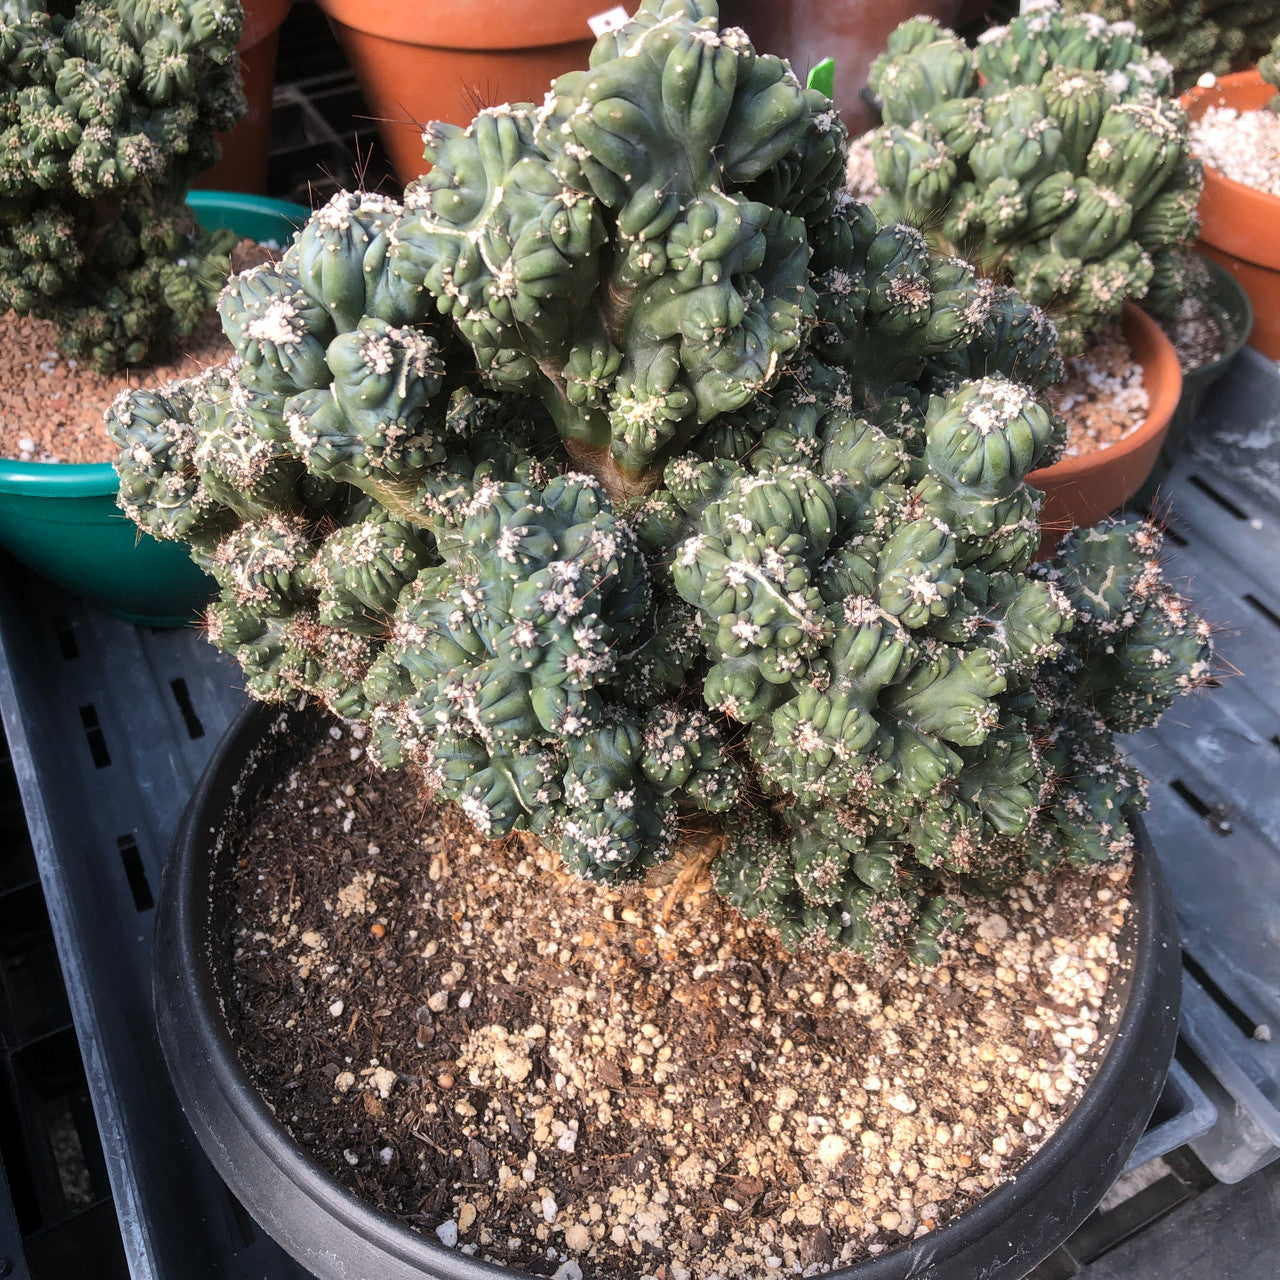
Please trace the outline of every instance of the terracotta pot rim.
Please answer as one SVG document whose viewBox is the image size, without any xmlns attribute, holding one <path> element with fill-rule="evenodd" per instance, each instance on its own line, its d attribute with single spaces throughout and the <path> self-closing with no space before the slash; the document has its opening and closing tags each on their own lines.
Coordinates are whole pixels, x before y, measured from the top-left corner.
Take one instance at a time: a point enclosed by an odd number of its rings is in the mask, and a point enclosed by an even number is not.
<svg viewBox="0 0 1280 1280">
<path fill-rule="evenodd" d="M 1135 360 L 1142 369 L 1142 380 L 1150 398 L 1147 417 L 1143 424 L 1108 448 L 1062 459 L 1048 467 L 1040 468 L 1028 474 L 1026 482 L 1037 488 L 1080 480 L 1105 470 L 1139 452 L 1166 431 L 1182 393 L 1182 375 L 1175 349 L 1157 322 L 1133 302 L 1125 300 L 1122 313 L 1122 329 L 1134 352 Z M 1149 358 L 1142 358 L 1136 348 L 1141 344 L 1150 350 Z"/>
<path fill-rule="evenodd" d="M 1197 120 L 1210 105 L 1234 105 L 1226 100 L 1235 92 L 1267 89 L 1269 95 L 1272 90 L 1262 79 L 1256 68 L 1219 77 L 1213 86 L 1195 86 L 1181 95 L 1180 102 L 1190 119 Z M 1217 188 L 1216 195 L 1220 198 L 1256 206 L 1254 215 L 1280 219 L 1280 197 L 1260 190 L 1227 176 L 1203 160 L 1206 195 L 1213 188 Z M 1257 110 L 1258 106 L 1235 106 L 1235 110 Z M 1219 104 L 1213 102 L 1214 97 L 1225 99 Z"/>
<path fill-rule="evenodd" d="M 242 35 L 236 49 L 242 56 L 250 50 L 276 34 L 287 17 L 294 0 L 244 0 L 245 13 Z"/>
<path fill-rule="evenodd" d="M 608 0 L 490 0 L 476 0 L 463 4 L 404 4 L 397 0 L 316 0 L 319 6 L 331 20 L 349 29 L 398 43 L 445 49 L 476 50 L 539 48 L 595 41 L 587 19 L 610 8 Z"/>
<path fill-rule="evenodd" d="M 1226 176 L 1206 162 L 1202 162 L 1204 166 L 1204 176 L 1206 189 L 1212 184 L 1221 187 L 1230 198 L 1237 200 L 1255 200 L 1275 207 L 1266 211 L 1273 216 L 1280 217 L 1280 197 L 1260 190 Z"/>
</svg>

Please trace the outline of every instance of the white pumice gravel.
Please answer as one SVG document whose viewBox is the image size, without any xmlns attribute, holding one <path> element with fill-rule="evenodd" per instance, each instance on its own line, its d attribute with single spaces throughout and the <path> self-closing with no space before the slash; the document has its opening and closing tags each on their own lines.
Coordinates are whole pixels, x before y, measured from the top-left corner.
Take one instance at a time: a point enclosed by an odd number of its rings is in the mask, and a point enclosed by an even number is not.
<svg viewBox="0 0 1280 1280">
<path fill-rule="evenodd" d="M 882 191 L 876 171 L 873 154 L 870 144 L 870 134 L 865 134 L 850 141 L 846 169 L 846 189 L 858 200 L 868 202 Z"/>
<path fill-rule="evenodd" d="M 1070 458 L 1109 448 L 1142 426 L 1146 420 L 1150 400 L 1143 382 L 1143 374 L 1120 330 L 1116 327 L 1096 340 L 1085 352 L 1066 360 L 1064 377 L 1047 391 L 1047 395 L 1053 409 L 1067 421 L 1068 439 L 1062 457 Z"/>
<path fill-rule="evenodd" d="M 1227 178 L 1274 196 L 1280 196 L 1280 114 L 1264 109 L 1241 112 L 1232 107 L 1209 107 L 1201 117 L 1190 124 L 1191 149 L 1201 160 Z"/>
</svg>

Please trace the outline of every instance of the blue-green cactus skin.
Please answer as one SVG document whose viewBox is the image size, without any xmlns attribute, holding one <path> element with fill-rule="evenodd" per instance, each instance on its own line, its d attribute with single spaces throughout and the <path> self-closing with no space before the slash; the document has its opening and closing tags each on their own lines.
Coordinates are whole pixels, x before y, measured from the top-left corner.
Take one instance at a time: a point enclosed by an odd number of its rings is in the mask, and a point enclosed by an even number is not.
<svg viewBox="0 0 1280 1280">
<path fill-rule="evenodd" d="M 285 701 L 305 694 L 364 726 L 376 761 L 414 767 L 488 837 L 529 831 L 582 875 L 617 883 L 718 832 L 715 884 L 744 913 L 772 921 L 790 947 L 809 941 L 935 962 L 960 918 L 954 892 L 990 890 L 1029 869 L 1104 861 L 1125 852 L 1142 786 L 1118 755 L 1111 731 L 1151 720 L 1175 693 L 1208 680 L 1208 638 L 1154 569 L 1158 534 L 1134 524 L 1077 536 L 1050 567 L 1033 568 L 1039 499 L 1024 477 L 1061 450 L 1060 426 L 1037 396 L 1061 371 L 1051 326 L 1033 306 L 840 193 L 841 136 L 828 104 L 716 21 L 706 0 L 647 0 L 629 26 L 600 40 L 589 71 L 560 78 L 542 108 L 494 107 L 468 128 L 430 127 L 431 174 L 399 204 L 366 193 L 342 194 L 317 213 L 278 262 L 232 281 L 221 302 L 235 367 L 117 401 L 110 416 L 125 510 L 153 534 L 187 540 L 223 588 L 207 619 L 210 637 L 242 664 L 255 697 Z"/>
<path fill-rule="evenodd" d="M 1258 60 L 1258 70 L 1261 77 L 1265 82 L 1280 90 L 1280 32 L 1273 39 L 1270 49 Z M 1271 110 L 1280 112 L 1280 91 L 1271 99 L 1270 106 Z"/>
</svg>

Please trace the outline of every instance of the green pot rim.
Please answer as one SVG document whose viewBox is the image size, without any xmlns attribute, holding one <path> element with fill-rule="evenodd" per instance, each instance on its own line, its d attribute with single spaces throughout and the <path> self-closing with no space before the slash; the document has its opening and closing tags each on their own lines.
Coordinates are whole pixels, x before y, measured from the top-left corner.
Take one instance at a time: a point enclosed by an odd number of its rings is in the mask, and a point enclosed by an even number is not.
<svg viewBox="0 0 1280 1280">
<path fill-rule="evenodd" d="M 0 492 L 63 498 L 77 498 L 115 495 L 118 490 L 118 478 L 111 462 L 79 464 L 28 462 L 0 458 Z M 299 203 L 253 194 L 208 190 L 190 191 L 186 203 L 197 213 L 237 212 L 284 218 L 300 225 L 310 216 L 311 210 Z"/>
<path fill-rule="evenodd" d="M 1194 386 L 1209 386 L 1247 343 L 1252 331 L 1254 318 L 1252 303 L 1247 292 L 1234 275 L 1218 262 L 1206 254 L 1196 253 L 1207 267 L 1214 282 L 1208 305 L 1220 324 L 1222 314 L 1230 317 L 1237 325 L 1234 337 L 1217 359 L 1184 372 L 1184 384 L 1189 378 Z"/>
</svg>

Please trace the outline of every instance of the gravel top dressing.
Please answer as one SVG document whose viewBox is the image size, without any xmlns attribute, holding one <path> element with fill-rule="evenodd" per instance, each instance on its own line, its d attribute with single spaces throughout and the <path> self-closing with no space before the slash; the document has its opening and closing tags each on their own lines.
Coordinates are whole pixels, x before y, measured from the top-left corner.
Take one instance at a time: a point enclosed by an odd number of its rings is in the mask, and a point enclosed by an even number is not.
<svg viewBox="0 0 1280 1280">
<path fill-rule="evenodd" d="M 232 352 L 215 315 L 203 334 L 189 340 L 183 354 L 168 364 L 103 375 L 64 357 L 56 350 L 57 330 L 53 323 L 9 312 L 0 315 L 0 456 L 17 461 L 72 464 L 111 462 L 120 450 L 108 437 L 102 415 L 119 392 L 132 388 L 160 387 L 177 377 L 186 376 L 229 358 Z"/>
<path fill-rule="evenodd" d="M 553 856 L 527 843 L 482 844 L 456 808 L 436 808 L 407 773 L 370 773 L 358 731 L 339 729 L 229 833 L 235 932 L 220 963 L 223 1002 L 246 1069 L 300 1145 L 356 1194 L 453 1247 L 537 1274 L 626 1280 L 761 1276 L 772 1269 L 820 1271 L 878 1253 L 947 1220 L 1014 1175 L 1077 1101 L 1118 1010 L 1105 1000 L 1127 909 L 1128 862 L 1087 874 L 1034 878 L 995 901 L 971 900 L 963 939 L 935 971 L 901 965 L 877 971 L 852 955 L 787 954 L 768 929 L 744 921 L 711 893 L 706 875 L 616 892 L 573 879 Z"/>
<path fill-rule="evenodd" d="M 1212 106 L 1190 125 L 1191 148 L 1199 158 L 1227 178 L 1274 196 L 1280 196 L 1280 116 L 1266 108 L 1241 112 L 1229 107 Z"/>
<path fill-rule="evenodd" d="M 1211 307 L 1204 298 L 1189 294 L 1181 300 L 1176 317 L 1171 321 L 1162 322 L 1162 327 L 1173 344 L 1178 355 L 1180 366 L 1184 374 L 1204 367 L 1220 359 L 1225 353 L 1227 344 L 1223 330 Z"/>
<path fill-rule="evenodd" d="M 1143 385 L 1141 367 L 1134 361 L 1131 349 L 1117 326 L 1097 340 L 1082 354 L 1065 359 L 1065 377 L 1048 389 L 1046 395 L 1054 411 L 1066 419 L 1069 436 L 1062 457 L 1073 457 L 1108 448 L 1141 426 L 1146 420 L 1150 397 Z"/>
</svg>

